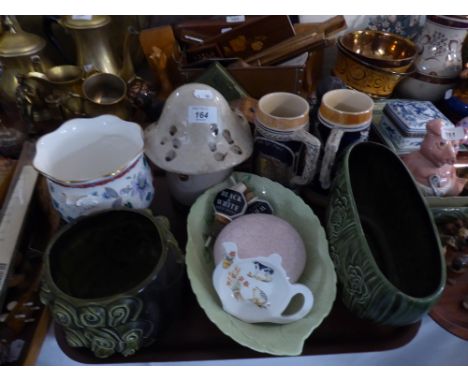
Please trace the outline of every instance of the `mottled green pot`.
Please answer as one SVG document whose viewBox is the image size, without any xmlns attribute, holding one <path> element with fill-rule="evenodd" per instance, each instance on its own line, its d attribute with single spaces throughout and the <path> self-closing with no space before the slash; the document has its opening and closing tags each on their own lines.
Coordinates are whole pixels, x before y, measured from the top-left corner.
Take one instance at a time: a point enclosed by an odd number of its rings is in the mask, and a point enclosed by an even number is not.
<svg viewBox="0 0 468 382">
<path fill-rule="evenodd" d="M 179 247 L 169 229 L 169 221 L 164 217 L 154 217 L 145 211 L 126 209 L 115 209 L 84 216 L 64 227 L 53 239 L 46 250 L 44 275 L 40 295 L 41 301 L 51 309 L 55 322 L 63 327 L 68 345 L 74 347 L 84 347 L 90 349 L 96 357 L 105 358 L 117 353 L 127 356 L 133 354 L 139 349 L 152 343 L 166 323 L 174 316 L 180 296 L 185 265 Z"/>
<path fill-rule="evenodd" d="M 346 151 L 338 164 L 327 214 L 327 229 L 331 255 L 337 274 L 344 304 L 359 317 L 369 319 L 382 324 L 407 325 L 421 318 L 441 296 L 445 283 L 445 264 L 438 235 L 430 212 L 411 175 L 397 155 L 383 145 L 367 142 L 353 145 Z"/>
</svg>

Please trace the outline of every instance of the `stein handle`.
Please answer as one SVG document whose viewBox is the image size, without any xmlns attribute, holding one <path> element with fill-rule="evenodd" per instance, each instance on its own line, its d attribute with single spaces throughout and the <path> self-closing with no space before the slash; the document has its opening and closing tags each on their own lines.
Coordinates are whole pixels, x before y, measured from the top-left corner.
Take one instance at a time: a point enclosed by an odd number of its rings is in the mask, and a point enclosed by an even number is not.
<svg viewBox="0 0 468 382">
<path fill-rule="evenodd" d="M 340 129 L 332 129 L 328 138 L 326 142 L 325 149 L 324 157 L 322 163 L 320 174 L 320 182 L 323 189 L 329 189 L 331 182 L 331 172 L 340 143 L 342 138 L 344 134 L 344 131 Z"/>
<path fill-rule="evenodd" d="M 290 286 L 290 294 L 289 298 L 287 302 L 289 304 L 293 297 L 297 295 L 303 295 L 303 304 L 299 310 L 293 314 L 287 315 L 280 314 L 278 317 L 274 317 L 274 322 L 283 324 L 284 323 L 289 323 L 303 318 L 312 308 L 314 304 L 314 299 L 311 290 L 307 287 L 301 284 L 294 284 Z M 284 308 L 288 307 L 286 305 Z"/>
<path fill-rule="evenodd" d="M 292 184 L 300 186 L 305 185 L 311 182 L 315 176 L 317 164 L 319 156 L 321 143 L 315 136 L 303 129 L 301 129 L 291 138 L 305 144 L 306 151 L 304 161 L 305 163 L 302 175 L 297 175 L 292 178 L 291 181 Z"/>
</svg>

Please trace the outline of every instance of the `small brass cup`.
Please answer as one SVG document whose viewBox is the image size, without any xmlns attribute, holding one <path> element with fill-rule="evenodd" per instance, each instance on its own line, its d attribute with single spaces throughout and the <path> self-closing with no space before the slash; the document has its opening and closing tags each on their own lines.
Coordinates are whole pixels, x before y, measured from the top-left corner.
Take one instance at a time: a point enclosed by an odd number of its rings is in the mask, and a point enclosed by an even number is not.
<svg viewBox="0 0 468 382">
<path fill-rule="evenodd" d="M 45 73 L 46 77 L 54 88 L 57 88 L 63 91 L 64 90 L 70 91 L 79 94 L 81 91 L 81 87 L 83 80 L 84 74 L 81 68 L 77 66 L 73 65 L 62 65 L 58 66 L 55 66 L 49 69 Z"/>
<path fill-rule="evenodd" d="M 96 116 L 104 114 L 112 114 L 124 119 L 128 119 L 130 114 L 129 104 L 127 100 L 127 86 L 124 80 L 119 76 L 109 73 L 95 73 L 87 78 L 83 83 L 82 88 L 82 92 L 85 100 L 84 105 L 84 112 L 89 116 Z"/>
</svg>

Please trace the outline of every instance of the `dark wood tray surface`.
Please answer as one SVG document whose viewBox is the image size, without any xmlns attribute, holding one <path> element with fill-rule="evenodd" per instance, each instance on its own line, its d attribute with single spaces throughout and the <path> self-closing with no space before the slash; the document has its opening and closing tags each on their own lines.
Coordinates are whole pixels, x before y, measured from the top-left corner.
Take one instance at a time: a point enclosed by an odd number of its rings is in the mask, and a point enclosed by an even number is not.
<svg viewBox="0 0 468 382">
<path fill-rule="evenodd" d="M 451 333 L 465 340 L 468 340 L 468 310 L 462 307 L 463 298 L 468 298 L 468 271 L 466 268 L 461 272 L 455 272 L 448 266 L 446 286 L 441 298 L 430 313 L 431 318 L 442 327 Z M 453 256 L 452 251 L 447 251 L 446 256 L 447 265 L 451 263 Z"/>
<path fill-rule="evenodd" d="M 39 280 L 42 268 L 42 256 L 49 240 L 57 228 L 58 220 L 50 217 L 48 208 L 44 209 L 49 203 L 45 182 L 38 180 L 35 190 L 32 196 L 16 247 L 15 254 L 12 260 L 12 269 L 11 277 L 19 276 L 26 278 L 16 286 L 12 286 L 7 289 L 4 306 L 0 306 L 0 313 L 6 312 L 7 303 L 12 301 L 25 302 L 35 307 L 35 310 L 23 308 L 18 312 L 25 316 L 14 321 L 9 330 L 4 324 L 0 324 L 0 341 L 7 341 L 3 344 L 20 343 L 20 352 L 12 351 L 15 355 L 12 360 L 5 360 L 4 365 L 16 366 L 23 365 L 34 365 L 42 343 L 46 335 L 50 320 L 49 312 L 39 300 L 38 291 Z M 17 183 L 24 166 L 30 164 L 34 153 L 34 145 L 27 141 L 16 166 L 15 172 L 9 186 L 9 190 L 2 209 L 7 204 Z M 5 211 L 1 210 L 1 215 Z"/>
<path fill-rule="evenodd" d="M 58 344 L 64 353 L 75 361 L 90 364 L 109 363 L 197 361 L 269 357 L 270 355 L 257 352 L 240 345 L 220 331 L 207 317 L 196 301 L 195 297 L 187 285 L 183 311 L 179 320 L 174 321 L 157 342 L 150 347 L 142 349 L 133 356 L 126 358 L 120 355 L 115 355 L 105 359 L 101 359 L 94 357 L 91 351 L 83 348 L 72 348 L 67 345 L 63 331 L 59 326 L 55 325 L 55 333 Z M 340 302 L 336 301 L 330 314 L 321 325 L 305 342 L 302 355 L 311 355 L 358 352 L 367 352 L 388 350 L 400 347 L 411 341 L 419 330 L 420 322 L 404 327 L 397 327 L 379 326 L 353 317 Z"/>
<path fill-rule="evenodd" d="M 270 357 L 273 356 L 254 351 L 239 344 L 224 334 L 211 322 L 198 304 L 186 278 L 184 287 L 185 291 L 180 314 L 180 318 L 171 323 L 152 346 L 142 349 L 134 355 L 126 358 L 120 355 L 114 355 L 105 359 L 96 358 L 91 351 L 84 348 L 71 348 L 66 342 L 63 330 L 55 324 L 55 333 L 58 344 L 64 353 L 75 361 L 90 364 L 144 362 L 173 362 Z M 330 314 L 305 342 L 302 355 L 309 355 L 390 350 L 405 345 L 415 337 L 420 327 L 420 321 L 413 324 L 401 327 L 382 326 L 356 317 L 344 307 L 338 295 Z M 163 176 L 155 176 L 155 185 L 156 192 L 152 210 L 157 215 L 161 214 L 168 217 L 171 223 L 171 228 L 183 249 L 187 239 L 186 227 L 187 209 L 177 206 L 171 199 Z"/>
</svg>

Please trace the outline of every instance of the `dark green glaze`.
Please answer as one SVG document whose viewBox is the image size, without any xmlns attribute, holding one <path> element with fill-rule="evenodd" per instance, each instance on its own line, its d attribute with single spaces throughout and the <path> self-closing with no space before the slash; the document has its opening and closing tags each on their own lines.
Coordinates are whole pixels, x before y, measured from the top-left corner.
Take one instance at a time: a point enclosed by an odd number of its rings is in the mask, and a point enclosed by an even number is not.
<svg viewBox="0 0 468 382">
<path fill-rule="evenodd" d="M 338 164 L 327 213 L 327 229 L 331 256 L 336 268 L 344 304 L 359 317 L 390 325 L 407 325 L 421 318 L 441 296 L 445 283 L 445 264 L 437 231 L 430 213 L 412 177 L 399 157 L 385 146 L 369 142 L 353 145 L 346 151 Z"/>
<path fill-rule="evenodd" d="M 67 342 L 71 347 L 87 347 L 99 358 L 105 358 L 117 352 L 125 356 L 134 354 L 137 350 L 152 343 L 167 320 L 176 312 L 184 268 L 183 259 L 178 245 L 170 231 L 168 220 L 163 217 L 153 217 L 144 211 L 120 209 L 100 212 L 81 218 L 66 226 L 56 235 L 47 248 L 45 262 L 45 270 L 40 295 L 42 302 L 50 307 L 55 321 L 64 328 Z"/>
</svg>

